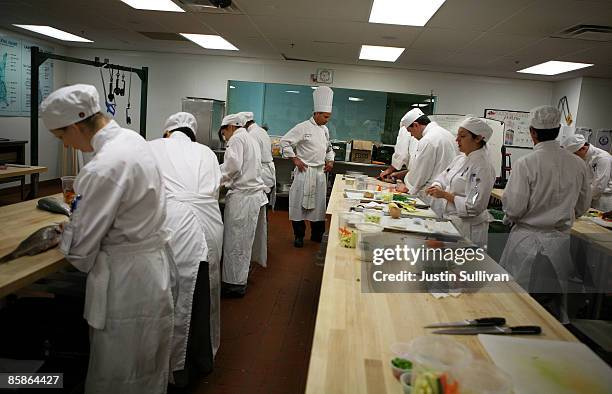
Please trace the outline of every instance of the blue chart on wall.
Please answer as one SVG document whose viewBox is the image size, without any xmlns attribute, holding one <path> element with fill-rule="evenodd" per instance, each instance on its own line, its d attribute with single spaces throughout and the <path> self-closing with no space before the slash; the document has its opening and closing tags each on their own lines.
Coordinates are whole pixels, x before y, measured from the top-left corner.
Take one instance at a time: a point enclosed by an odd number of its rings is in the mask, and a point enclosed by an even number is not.
<svg viewBox="0 0 612 394">
<path fill-rule="evenodd" d="M 0 35 L 0 116 L 29 116 L 30 112 L 30 100 L 31 64 L 30 48 L 35 44 L 26 40 L 17 39 L 4 35 Z M 40 72 L 38 96 L 38 104 L 53 91 L 53 61 L 47 60 L 40 68 Z M 42 51 L 49 52 L 53 52 L 52 48 L 39 46 Z"/>
</svg>

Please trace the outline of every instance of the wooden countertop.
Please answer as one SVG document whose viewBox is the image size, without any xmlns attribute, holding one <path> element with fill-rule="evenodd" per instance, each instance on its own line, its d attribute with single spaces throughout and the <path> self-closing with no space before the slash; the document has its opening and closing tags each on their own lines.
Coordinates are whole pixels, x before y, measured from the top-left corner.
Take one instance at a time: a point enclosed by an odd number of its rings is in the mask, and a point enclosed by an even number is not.
<svg viewBox="0 0 612 394">
<path fill-rule="evenodd" d="M 0 221 L 2 225 L 0 229 L 0 256 L 4 256 L 16 248 L 19 243 L 36 230 L 47 225 L 68 220 L 65 215 L 51 213 L 36 208 L 37 199 L 0 207 Z M 42 278 L 69 264 L 59 250 L 55 248 L 34 256 L 25 256 L 0 265 L 0 298 L 5 296 Z M 63 195 L 59 194 L 53 197 L 61 199 Z"/>
<path fill-rule="evenodd" d="M 518 286 L 511 282 L 508 293 L 464 294 L 456 298 L 451 297 L 436 299 L 429 294 L 415 293 L 397 294 L 369 294 L 361 292 L 361 264 L 354 250 L 338 246 L 338 219 L 337 210 L 341 203 L 344 181 L 337 175 L 327 211 L 332 215 L 326 257 L 306 389 L 306 393 L 401 393 L 401 386 L 392 375 L 389 363 L 394 356 L 389 349 L 392 344 L 398 342 L 407 342 L 428 332 L 422 327 L 429 323 L 460 320 L 468 318 L 491 316 L 504 316 L 510 325 L 540 325 L 544 333 L 537 338 L 576 341 L 574 336 L 527 294 L 513 291 Z M 477 357 L 489 358 L 476 336 L 455 336 L 454 338 L 470 347 Z"/>
<path fill-rule="evenodd" d="M 37 166 L 30 166 L 28 167 L 7 167 L 7 169 L 0 169 L 0 179 L 20 176 L 32 174 L 41 173 L 47 172 L 47 167 Z"/>
</svg>

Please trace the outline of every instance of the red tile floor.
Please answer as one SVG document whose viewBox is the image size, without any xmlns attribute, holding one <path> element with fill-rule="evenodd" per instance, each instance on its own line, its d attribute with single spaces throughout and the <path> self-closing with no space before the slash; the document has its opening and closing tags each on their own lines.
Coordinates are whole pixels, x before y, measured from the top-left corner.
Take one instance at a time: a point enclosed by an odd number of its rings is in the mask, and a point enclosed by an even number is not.
<svg viewBox="0 0 612 394">
<path fill-rule="evenodd" d="M 236 393 L 294 394 L 304 392 L 312 342 L 323 268 L 314 264 L 320 244 L 309 241 L 308 229 L 304 249 L 294 249 L 292 231 L 286 210 L 278 210 L 269 214 L 268 267 L 264 269 L 256 265 L 250 275 L 247 294 L 243 299 L 221 299 L 221 345 L 216 358 L 214 371 L 191 388 L 184 390 L 171 390 L 170 393 L 206 394 L 211 393 Z M 19 202 L 18 189 L 0 191 L 0 206 Z M 41 182 L 39 196 L 44 196 L 61 192 L 59 181 Z"/>
</svg>

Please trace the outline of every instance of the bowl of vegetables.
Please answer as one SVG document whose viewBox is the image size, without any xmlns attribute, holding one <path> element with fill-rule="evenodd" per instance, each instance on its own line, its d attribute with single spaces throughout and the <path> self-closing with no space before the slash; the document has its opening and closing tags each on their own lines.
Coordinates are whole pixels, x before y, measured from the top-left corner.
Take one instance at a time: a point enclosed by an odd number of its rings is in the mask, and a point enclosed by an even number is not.
<svg viewBox="0 0 612 394">
<path fill-rule="evenodd" d="M 394 377 L 399 380 L 401 376 L 405 374 L 408 375 L 407 383 L 411 381 L 412 365 L 411 361 L 403 357 L 396 357 L 391 360 L 390 364 L 392 371 Z"/>
</svg>

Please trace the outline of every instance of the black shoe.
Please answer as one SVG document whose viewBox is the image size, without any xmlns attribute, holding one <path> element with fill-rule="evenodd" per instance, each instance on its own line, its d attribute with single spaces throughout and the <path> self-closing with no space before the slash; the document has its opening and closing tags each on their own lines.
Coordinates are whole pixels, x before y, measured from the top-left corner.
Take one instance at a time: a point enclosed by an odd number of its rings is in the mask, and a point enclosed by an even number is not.
<svg viewBox="0 0 612 394">
<path fill-rule="evenodd" d="M 302 248 L 304 246 L 304 242 L 303 237 L 296 237 L 294 241 L 294 247 L 298 248 Z"/>
</svg>

